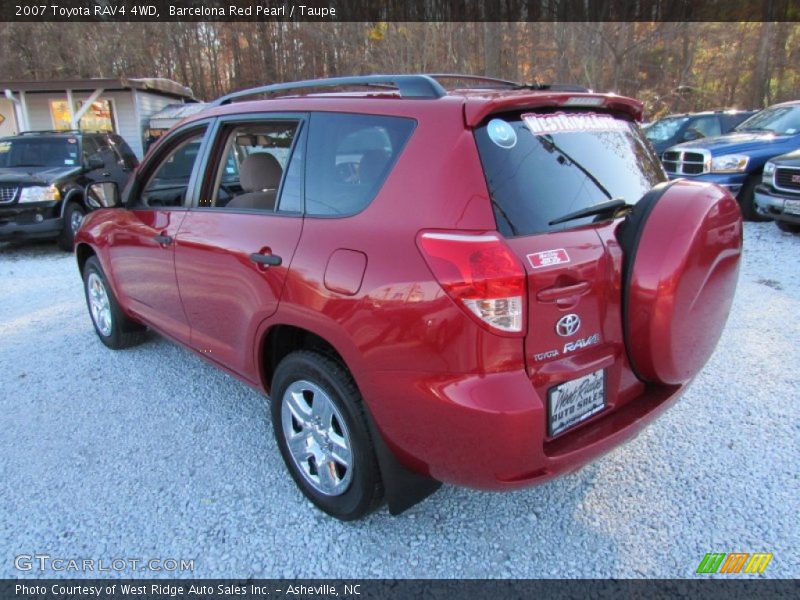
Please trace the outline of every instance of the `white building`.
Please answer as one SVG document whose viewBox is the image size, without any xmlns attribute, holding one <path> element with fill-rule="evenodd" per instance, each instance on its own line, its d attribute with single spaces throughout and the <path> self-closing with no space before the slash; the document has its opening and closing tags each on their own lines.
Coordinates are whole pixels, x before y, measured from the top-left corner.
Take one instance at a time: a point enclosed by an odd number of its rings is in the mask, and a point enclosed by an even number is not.
<svg viewBox="0 0 800 600">
<path fill-rule="evenodd" d="M 192 90 L 173 81 L 165 79 L 83 79 L 78 80 L 32 81 L 0 81 L 0 136 L 17 134 L 22 131 L 84 129 L 113 131 L 122 136 L 140 159 L 144 153 L 144 135 L 149 126 L 150 117 L 170 104 L 194 102 Z"/>
</svg>

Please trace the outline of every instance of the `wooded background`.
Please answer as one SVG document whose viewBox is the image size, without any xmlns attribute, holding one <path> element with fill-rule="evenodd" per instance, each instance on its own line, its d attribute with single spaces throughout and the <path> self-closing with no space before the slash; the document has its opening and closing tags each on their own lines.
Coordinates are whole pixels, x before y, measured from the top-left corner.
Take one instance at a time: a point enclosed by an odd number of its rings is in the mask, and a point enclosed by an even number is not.
<svg viewBox="0 0 800 600">
<path fill-rule="evenodd" d="M 670 112 L 728 107 L 758 108 L 780 101 L 800 98 L 800 24 L 787 22 L 737 23 L 662 22 L 548 23 L 308 23 L 284 22 L 246 23 L 48 23 L 3 23 L 0 27 L 0 79 L 39 80 L 92 77 L 166 77 L 192 87 L 198 99 L 209 100 L 230 91 L 267 83 L 328 76 L 392 72 L 454 72 L 495 76 L 519 81 L 578 83 L 599 91 L 612 91 L 644 100 L 648 119 Z"/>
</svg>

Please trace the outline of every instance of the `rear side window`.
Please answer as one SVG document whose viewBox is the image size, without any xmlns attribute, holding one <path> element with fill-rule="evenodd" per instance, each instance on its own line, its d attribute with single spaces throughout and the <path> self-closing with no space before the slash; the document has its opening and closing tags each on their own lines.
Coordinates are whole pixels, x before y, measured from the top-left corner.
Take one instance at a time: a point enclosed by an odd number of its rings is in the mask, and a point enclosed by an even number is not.
<svg viewBox="0 0 800 600">
<path fill-rule="evenodd" d="M 504 236 L 515 237 L 565 229 L 591 223 L 595 217 L 574 220 L 564 224 L 552 226 L 548 223 L 569 213 L 619 197 L 633 205 L 656 184 L 666 179 L 663 169 L 635 124 L 606 115 L 595 115 L 584 113 L 562 114 L 518 114 L 493 116 L 474 132 L 490 195 L 498 229 Z"/>
<path fill-rule="evenodd" d="M 410 119 L 394 117 L 332 113 L 317 113 L 312 115 L 307 145 L 306 186 L 306 214 L 314 216 L 342 216 L 355 214 L 363 209 L 372 201 L 383 184 L 410 136 L 416 122 Z"/>
</svg>

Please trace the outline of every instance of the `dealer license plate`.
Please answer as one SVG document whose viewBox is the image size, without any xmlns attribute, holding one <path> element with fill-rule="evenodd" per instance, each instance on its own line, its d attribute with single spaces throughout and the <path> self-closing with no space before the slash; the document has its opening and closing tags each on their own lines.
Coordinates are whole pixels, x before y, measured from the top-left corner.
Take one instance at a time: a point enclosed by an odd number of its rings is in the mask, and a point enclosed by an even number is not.
<svg viewBox="0 0 800 600">
<path fill-rule="evenodd" d="M 554 436 L 576 425 L 604 409 L 605 405 L 605 370 L 599 370 L 584 376 L 558 385 L 550 389 L 548 393 L 548 431 L 550 436 Z"/>
<path fill-rule="evenodd" d="M 800 215 L 800 200 L 786 200 L 784 207 L 784 212 L 790 214 L 796 215 Z"/>
</svg>

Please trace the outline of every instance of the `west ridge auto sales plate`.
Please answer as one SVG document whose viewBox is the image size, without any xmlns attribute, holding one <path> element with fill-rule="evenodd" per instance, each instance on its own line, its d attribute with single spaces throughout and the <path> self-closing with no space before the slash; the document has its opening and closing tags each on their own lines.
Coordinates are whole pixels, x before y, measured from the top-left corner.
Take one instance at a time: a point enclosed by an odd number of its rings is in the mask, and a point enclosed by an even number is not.
<svg viewBox="0 0 800 600">
<path fill-rule="evenodd" d="M 554 436 L 565 431 L 601 411 L 605 408 L 605 370 L 599 370 L 582 377 L 556 385 L 548 391 L 548 435 Z"/>
</svg>

